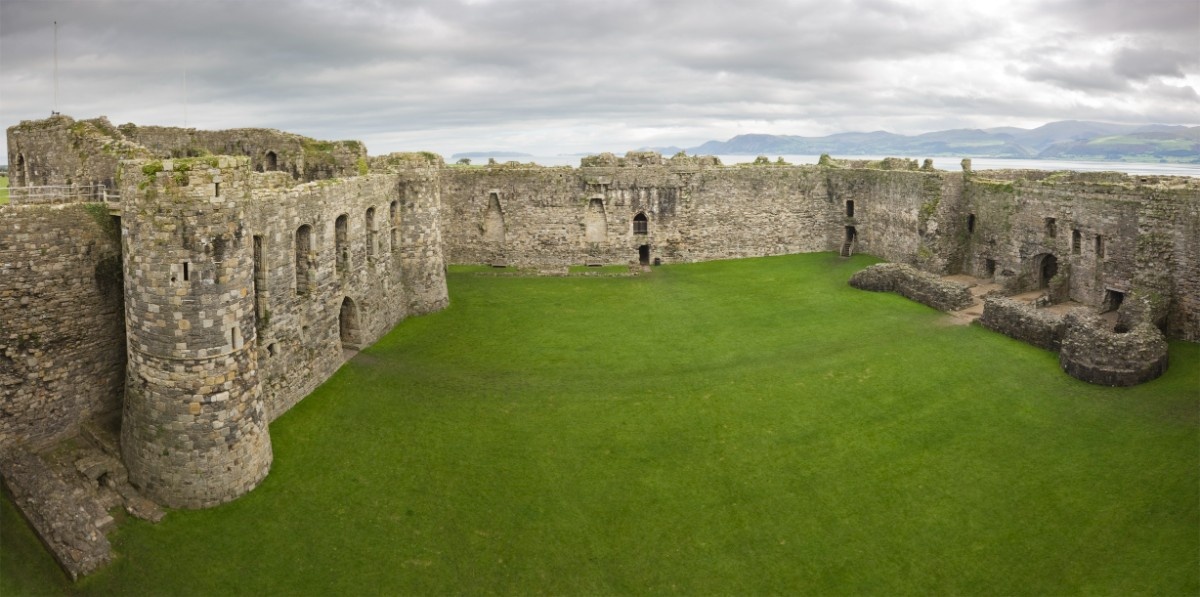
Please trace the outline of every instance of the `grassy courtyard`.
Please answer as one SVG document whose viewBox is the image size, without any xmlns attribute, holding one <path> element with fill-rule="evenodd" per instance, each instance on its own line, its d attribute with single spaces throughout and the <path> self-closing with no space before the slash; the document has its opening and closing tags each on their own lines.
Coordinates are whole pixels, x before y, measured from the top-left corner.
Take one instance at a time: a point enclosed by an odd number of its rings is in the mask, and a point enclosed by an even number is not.
<svg viewBox="0 0 1200 597">
<path fill-rule="evenodd" d="M 276 464 L 262 486 L 240 500 L 211 510 L 173 512 L 158 526 L 131 521 L 113 539 L 120 558 L 110 568 L 76 585 L 65 585 L 30 537 L 16 531 L 10 505 L 4 504 L 1 594 L 77 592 L 96 595 L 360 594 L 1197 594 L 1200 585 L 1200 345 L 1174 342 L 1167 376 L 1135 388 L 1113 389 L 1078 382 L 1059 371 L 1056 356 L 979 328 L 946 325 L 944 315 L 900 297 L 852 290 L 845 280 L 872 260 L 817 254 L 662 267 L 645 276 L 530 278 L 477 275 L 474 268 L 451 269 L 449 310 L 406 321 L 271 426 Z"/>
</svg>

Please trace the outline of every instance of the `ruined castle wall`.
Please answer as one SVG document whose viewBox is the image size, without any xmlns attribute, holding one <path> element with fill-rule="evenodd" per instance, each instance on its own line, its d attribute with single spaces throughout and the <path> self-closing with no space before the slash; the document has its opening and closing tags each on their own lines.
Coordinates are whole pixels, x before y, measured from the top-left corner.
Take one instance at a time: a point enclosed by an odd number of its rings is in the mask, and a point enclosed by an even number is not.
<svg viewBox="0 0 1200 597">
<path fill-rule="evenodd" d="M 1196 322 L 1196 232 L 1200 227 L 1200 192 L 1193 186 L 1178 187 L 1178 180 L 1152 178 L 1144 183 L 1122 175 L 1103 173 L 1106 177 L 1046 176 L 1036 180 L 989 180 L 981 173 L 968 178 L 965 188 L 967 218 L 972 216 L 974 231 L 966 233 L 966 251 L 961 271 L 981 277 L 992 275 L 1009 292 L 1021 292 L 1048 286 L 1042 266 L 1049 255 L 1053 257 L 1058 273 L 1067 275 L 1068 298 L 1093 307 L 1107 308 L 1115 292 L 1126 297 L 1134 288 L 1171 297 L 1170 333 L 1191 339 L 1200 337 Z"/>
<path fill-rule="evenodd" d="M 1095 316 L 1083 317 L 1072 314 L 1066 317 L 1066 330 L 1060 353 L 1060 366 L 1071 376 L 1092 383 L 1111 386 L 1132 386 L 1157 378 L 1167 370 L 1169 358 L 1168 345 L 1160 330 L 1146 321 L 1123 333 L 1114 332 L 1099 322 Z"/>
<path fill-rule="evenodd" d="M 148 149 L 156 156 L 162 158 L 194 157 L 208 155 L 236 155 L 249 157 L 252 169 L 259 172 L 270 171 L 290 172 L 294 179 L 307 181 L 360 175 L 360 161 L 365 166 L 367 154 L 365 146 L 356 141 L 318 141 L 298 135 L 271 129 L 238 129 L 211 131 L 175 127 L 141 126 L 126 124 L 119 129 L 128 139 Z"/>
<path fill-rule="evenodd" d="M 39 121 L 25 121 L 7 130 L 10 186 L 17 188 L 33 186 L 47 186 L 104 187 L 111 191 L 116 190 L 115 176 L 119 159 L 149 157 L 145 150 L 124 140 L 123 135 L 104 118 L 78 121 L 62 115 Z M 101 196 L 97 188 L 91 192 L 97 200 Z"/>
<path fill-rule="evenodd" d="M 1172 226 L 1168 229 L 1173 247 L 1173 258 L 1171 262 L 1171 277 L 1173 284 L 1167 326 L 1168 335 L 1200 343 L 1200 202 L 1199 193 L 1173 192 L 1171 200 L 1176 204 Z"/>
<path fill-rule="evenodd" d="M 0 206 L 0 336 L 0 449 L 22 442 L 36 448 L 73 433 L 81 423 L 98 414 L 118 411 L 124 380 L 125 356 L 124 321 L 119 228 L 101 204 L 77 204 L 53 206 Z"/>
<path fill-rule="evenodd" d="M 262 381 L 271 418 L 283 413 L 336 371 L 346 359 L 343 349 L 354 350 L 370 345 L 405 317 L 443 308 L 448 302 L 437 222 L 439 217 L 436 190 L 427 173 L 412 169 L 399 174 L 379 174 L 292 186 L 280 185 L 279 174 L 255 175 L 254 199 L 248 218 L 250 233 L 260 250 L 258 294 L 258 351 Z"/>
<path fill-rule="evenodd" d="M 673 221 L 672 238 L 678 240 L 678 252 L 688 261 L 697 261 L 835 250 L 840 232 L 829 233 L 840 222 L 839 207 L 829 200 L 825 174 L 818 168 L 778 166 L 771 165 L 724 168 L 706 168 L 686 176 L 687 185 L 682 188 L 682 200 Z"/>
<path fill-rule="evenodd" d="M 221 158 L 181 161 L 125 162 L 131 166 L 122 170 L 123 223 L 128 364 L 121 430 L 121 451 L 131 482 L 158 502 L 173 507 L 204 508 L 231 500 L 254 488 L 266 475 L 273 460 L 259 378 L 253 300 L 253 251 L 247 223 L 247 206 L 250 199 L 246 158 Z"/>
</svg>

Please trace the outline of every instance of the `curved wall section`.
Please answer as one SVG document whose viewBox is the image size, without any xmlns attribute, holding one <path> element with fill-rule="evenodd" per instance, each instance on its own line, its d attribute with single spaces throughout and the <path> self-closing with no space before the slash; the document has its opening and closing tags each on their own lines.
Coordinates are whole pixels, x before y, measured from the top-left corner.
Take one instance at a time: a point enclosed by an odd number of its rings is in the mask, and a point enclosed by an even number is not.
<svg viewBox="0 0 1200 597">
<path fill-rule="evenodd" d="M 219 158 L 131 163 L 123 175 L 126 314 L 129 361 L 122 421 L 122 452 L 132 482 L 155 499 L 171 507 L 198 508 L 229 501 L 254 488 L 268 472 L 272 458 L 266 415 L 257 374 L 253 280 L 253 248 L 251 236 L 243 229 L 246 158 Z"/>
</svg>

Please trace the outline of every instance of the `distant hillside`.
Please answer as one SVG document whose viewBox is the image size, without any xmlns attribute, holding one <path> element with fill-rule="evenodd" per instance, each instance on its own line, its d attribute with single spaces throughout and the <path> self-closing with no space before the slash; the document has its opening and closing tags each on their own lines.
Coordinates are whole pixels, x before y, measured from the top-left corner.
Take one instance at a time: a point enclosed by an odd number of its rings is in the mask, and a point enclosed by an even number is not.
<svg viewBox="0 0 1200 597">
<path fill-rule="evenodd" d="M 458 160 L 464 158 L 472 159 L 493 158 L 515 158 L 532 157 L 532 155 L 527 153 L 508 151 L 497 151 L 493 152 L 470 152 L 456 153 L 451 156 L 451 160 Z"/>
<path fill-rule="evenodd" d="M 759 134 L 738 135 L 727 141 L 711 141 L 685 150 L 691 154 L 770 155 L 792 154 L 811 155 L 826 153 L 833 155 L 901 155 L 913 157 L 984 157 L 1153 161 L 1200 163 L 1200 127 L 1161 125 L 1126 125 L 1079 121 L 1058 121 L 1033 129 L 1006 127 L 987 129 L 956 129 L 909 136 L 879 131 L 864 133 L 843 133 L 820 137 Z"/>
</svg>

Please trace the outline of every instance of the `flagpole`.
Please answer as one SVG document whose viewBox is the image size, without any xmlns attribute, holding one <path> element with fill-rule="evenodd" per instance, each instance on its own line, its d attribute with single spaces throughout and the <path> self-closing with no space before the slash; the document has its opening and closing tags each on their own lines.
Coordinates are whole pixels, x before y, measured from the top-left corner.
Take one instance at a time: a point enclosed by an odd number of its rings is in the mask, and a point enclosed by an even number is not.
<svg viewBox="0 0 1200 597">
<path fill-rule="evenodd" d="M 54 21 L 54 69 L 53 73 L 54 79 L 54 92 L 53 113 L 58 115 L 58 98 L 59 94 L 58 77 L 58 30 L 57 21 Z"/>
</svg>

